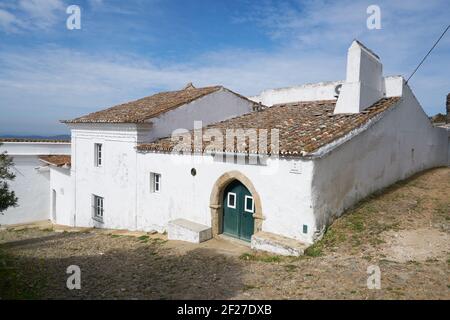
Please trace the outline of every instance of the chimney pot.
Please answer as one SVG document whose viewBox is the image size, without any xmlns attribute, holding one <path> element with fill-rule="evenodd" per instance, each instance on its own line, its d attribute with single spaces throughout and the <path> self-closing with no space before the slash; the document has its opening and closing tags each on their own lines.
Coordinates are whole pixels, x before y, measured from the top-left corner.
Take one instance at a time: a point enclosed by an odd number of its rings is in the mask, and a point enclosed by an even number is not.
<svg viewBox="0 0 450 320">
<path fill-rule="evenodd" d="M 348 50 L 347 59 L 347 67 L 346 80 L 340 89 L 334 113 L 336 114 L 343 113 L 358 113 L 363 111 L 384 96 L 383 87 L 382 64 L 378 56 L 360 42 L 355 40 Z"/>
<path fill-rule="evenodd" d="M 188 90 L 195 89 L 195 87 L 192 82 L 190 82 L 187 84 L 186 85 L 183 90 Z"/>
</svg>

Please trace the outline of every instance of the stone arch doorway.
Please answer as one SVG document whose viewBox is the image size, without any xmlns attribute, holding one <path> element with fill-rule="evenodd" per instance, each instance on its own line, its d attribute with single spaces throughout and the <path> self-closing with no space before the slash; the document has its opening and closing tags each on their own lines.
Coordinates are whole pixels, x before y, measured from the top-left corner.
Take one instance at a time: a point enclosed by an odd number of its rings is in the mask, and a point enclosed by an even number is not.
<svg viewBox="0 0 450 320">
<path fill-rule="evenodd" d="M 210 204 L 212 224 L 212 232 L 214 237 L 223 232 L 224 203 L 225 191 L 228 186 L 236 181 L 244 186 L 252 196 L 254 204 L 253 223 L 253 234 L 262 230 L 262 223 L 264 219 L 262 212 L 261 200 L 259 195 L 252 183 L 245 175 L 238 171 L 230 171 L 219 177 L 213 187 L 210 198 Z"/>
</svg>

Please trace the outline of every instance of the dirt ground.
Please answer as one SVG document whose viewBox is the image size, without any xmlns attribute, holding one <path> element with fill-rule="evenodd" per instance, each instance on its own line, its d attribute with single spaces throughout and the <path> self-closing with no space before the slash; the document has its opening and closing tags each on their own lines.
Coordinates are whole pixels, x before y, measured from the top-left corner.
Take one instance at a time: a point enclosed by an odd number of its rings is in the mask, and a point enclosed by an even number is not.
<svg viewBox="0 0 450 320">
<path fill-rule="evenodd" d="M 214 239 L 198 245 L 166 240 L 163 235 L 130 235 L 101 230 L 62 231 L 54 227 L 12 228 L 0 231 L 0 298 L 5 299 L 187 299 L 450 299 L 450 168 L 440 168 L 431 170 L 401 182 L 362 202 L 333 223 L 322 240 L 308 249 L 305 256 L 296 258 L 276 256 L 253 252 L 246 246 L 222 239 Z M 77 264 L 81 270 L 81 290 L 67 290 L 66 267 Z M 378 266 L 381 272 L 381 289 L 367 289 L 368 266 Z"/>
</svg>

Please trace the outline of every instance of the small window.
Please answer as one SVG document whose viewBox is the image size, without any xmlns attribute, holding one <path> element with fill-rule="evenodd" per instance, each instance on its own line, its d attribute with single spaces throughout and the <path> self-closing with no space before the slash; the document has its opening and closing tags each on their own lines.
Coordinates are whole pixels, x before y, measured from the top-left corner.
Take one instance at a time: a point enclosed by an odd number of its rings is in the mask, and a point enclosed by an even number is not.
<svg viewBox="0 0 450 320">
<path fill-rule="evenodd" d="M 236 193 L 233 193 L 229 192 L 227 196 L 227 206 L 230 208 L 234 208 L 235 210 L 236 206 Z"/>
<path fill-rule="evenodd" d="M 93 198 L 93 215 L 94 219 L 103 222 L 104 206 L 103 208 L 104 202 L 104 198 L 96 195 L 94 195 Z"/>
<path fill-rule="evenodd" d="M 308 233 L 308 226 L 307 225 L 303 225 L 303 233 L 306 234 Z"/>
<path fill-rule="evenodd" d="M 245 198 L 245 207 L 244 207 L 246 212 L 254 213 L 254 202 L 252 197 L 246 195 Z"/>
<path fill-rule="evenodd" d="M 161 174 L 155 173 L 150 173 L 150 189 L 152 193 L 156 193 L 160 192 L 161 188 Z"/>
<path fill-rule="evenodd" d="M 102 145 L 103 144 L 97 143 L 95 145 L 95 165 L 98 167 L 102 166 Z"/>
</svg>

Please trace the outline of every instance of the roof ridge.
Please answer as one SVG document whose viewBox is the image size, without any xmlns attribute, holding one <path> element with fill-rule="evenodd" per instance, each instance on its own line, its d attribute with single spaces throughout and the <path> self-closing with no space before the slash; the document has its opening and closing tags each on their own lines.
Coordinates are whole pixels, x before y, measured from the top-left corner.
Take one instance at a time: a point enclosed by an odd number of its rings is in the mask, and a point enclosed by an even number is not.
<svg viewBox="0 0 450 320">
<path fill-rule="evenodd" d="M 97 111 L 90 113 L 86 115 L 69 120 L 61 120 L 62 123 L 140 123 L 152 118 L 156 117 L 161 114 L 172 110 L 182 105 L 190 103 L 207 95 L 219 91 L 225 87 L 219 85 L 197 88 L 193 88 L 169 91 L 159 92 L 152 95 L 126 102 Z"/>
<path fill-rule="evenodd" d="M 289 102 L 273 104 L 272 107 L 277 106 L 286 105 L 305 104 L 319 103 L 323 104 L 328 103 L 336 103 L 337 101 L 337 99 L 325 99 L 321 100 L 302 100 Z"/>
</svg>

